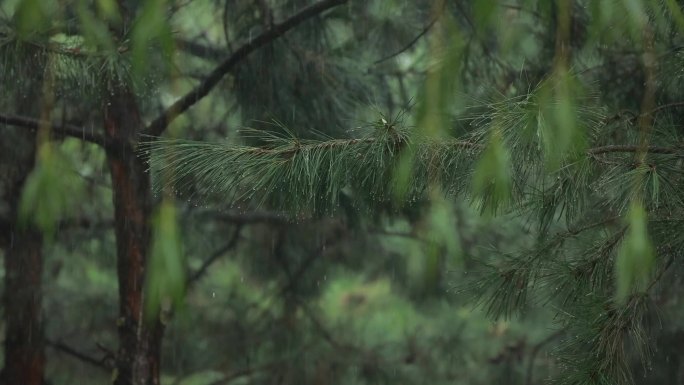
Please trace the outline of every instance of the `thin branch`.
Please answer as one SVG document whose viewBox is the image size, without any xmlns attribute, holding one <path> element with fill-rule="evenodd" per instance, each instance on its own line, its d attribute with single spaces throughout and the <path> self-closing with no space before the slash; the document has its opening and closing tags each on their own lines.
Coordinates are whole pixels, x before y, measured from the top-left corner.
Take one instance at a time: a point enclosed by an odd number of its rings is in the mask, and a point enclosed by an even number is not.
<svg viewBox="0 0 684 385">
<path fill-rule="evenodd" d="M 435 24 L 438 20 L 440 18 L 441 14 L 434 18 L 422 29 L 420 33 L 409 42 L 403 47 L 395 52 L 375 61 L 372 65 L 377 65 L 381 63 L 391 59 L 401 54 L 409 49 L 421 39 Z"/>
<path fill-rule="evenodd" d="M 539 342 L 533 347 L 529 357 L 526 378 L 526 385 L 533 385 L 533 378 L 534 364 L 536 357 L 541 350 L 544 346 L 562 335 L 566 331 L 562 330 L 558 330 L 545 338 Z"/>
<path fill-rule="evenodd" d="M 629 110 L 622 110 L 613 115 L 608 117 L 604 119 L 604 124 L 613 122 L 622 119 L 625 115 L 629 115 L 627 118 L 628 120 L 633 122 L 637 120 L 640 116 L 654 116 L 663 111 L 667 109 L 684 107 L 684 101 L 679 101 L 658 106 L 647 112 L 642 113 L 638 114 Z"/>
<path fill-rule="evenodd" d="M 87 229 L 89 230 L 102 229 L 106 230 L 113 229 L 114 225 L 114 219 L 103 219 L 84 217 L 77 217 L 73 218 L 68 218 L 63 220 L 58 223 L 58 229 Z"/>
<path fill-rule="evenodd" d="M 195 42 L 190 40 L 182 39 L 176 39 L 176 45 L 182 50 L 192 55 L 203 59 L 212 60 L 220 60 L 225 54 L 227 50 L 216 47 Z"/>
<path fill-rule="evenodd" d="M 265 211 L 245 212 L 237 212 L 231 211 L 221 212 L 217 212 L 213 210 L 209 210 L 194 214 L 200 217 L 209 217 L 216 220 L 241 225 L 262 223 L 275 224 L 284 224 L 291 223 L 292 220 L 284 214 L 276 212 Z"/>
<path fill-rule="evenodd" d="M 186 285 L 189 287 L 198 281 L 206 272 L 211 265 L 227 252 L 233 249 L 237 244 L 239 238 L 239 234 L 242 228 L 242 225 L 238 225 L 235 229 L 233 235 L 228 243 L 214 252 L 210 257 L 205 260 L 198 270 L 188 277 Z"/>
<path fill-rule="evenodd" d="M 338 350 L 361 351 L 361 349 L 346 343 L 342 343 L 335 338 L 330 330 L 326 328 L 320 320 L 316 316 L 312 310 L 305 301 L 294 296 L 294 300 L 302 310 L 304 315 L 308 318 L 323 338 L 325 340 L 333 347 Z"/>
<path fill-rule="evenodd" d="M 106 149 L 108 143 L 104 136 L 99 135 L 87 132 L 85 128 L 66 123 L 62 124 L 54 124 L 37 119 L 28 117 L 5 114 L 0 113 L 0 124 L 10 125 L 27 128 L 33 131 L 37 130 L 40 126 L 49 125 L 53 133 L 58 135 L 71 137 L 99 145 Z"/>
<path fill-rule="evenodd" d="M 62 352 L 90 365 L 104 370 L 111 370 L 112 368 L 104 360 L 100 360 L 80 352 L 73 348 L 59 341 L 52 341 L 46 339 L 46 345 L 53 348 L 58 351 Z"/>
<path fill-rule="evenodd" d="M 674 108 L 684 107 L 684 102 L 680 101 L 681 102 L 674 102 L 659 106 L 650 111 L 650 115 L 654 115 L 665 109 Z"/>
<path fill-rule="evenodd" d="M 323 256 L 324 251 L 329 247 L 344 240 L 350 235 L 345 231 L 336 234 L 331 238 L 324 240 L 324 242 L 311 253 L 308 256 L 304 261 L 300 263 L 297 269 L 293 273 L 289 275 L 288 280 L 278 291 L 278 295 L 283 295 L 294 288 L 295 288 L 307 271 L 314 263 L 318 259 Z"/>
<path fill-rule="evenodd" d="M 259 48 L 272 42 L 303 22 L 320 14 L 329 9 L 347 2 L 349 0 L 324 0 L 304 8 L 299 12 L 281 23 L 273 24 L 272 28 L 263 32 L 240 47 L 231 55 L 210 73 L 204 81 L 169 107 L 146 128 L 145 132 L 154 136 L 160 136 L 168 125 L 180 115 L 206 96 L 219 82 L 219 81 L 239 63 Z"/>
<path fill-rule="evenodd" d="M 606 153 L 631 153 L 629 152 L 636 153 L 642 151 L 644 151 L 644 147 L 637 145 L 607 145 L 605 146 L 597 147 L 587 150 L 588 154 L 594 155 Z M 669 147 L 649 146 L 645 148 L 647 153 L 662 154 L 677 154 L 682 152 L 682 150 L 678 148 L 674 147 Z"/>
<path fill-rule="evenodd" d="M 672 265 L 675 259 L 674 255 L 670 255 L 664 266 L 663 266 L 657 274 L 649 284 L 646 290 L 646 292 L 648 292 L 660 281 L 664 274 Z"/>
<path fill-rule="evenodd" d="M 233 381 L 242 377 L 250 376 L 257 372 L 271 369 L 279 367 L 286 363 L 290 359 L 281 359 L 262 365 L 240 369 L 234 372 L 229 374 L 222 378 L 210 383 L 209 385 L 220 385 L 227 384 Z"/>
</svg>

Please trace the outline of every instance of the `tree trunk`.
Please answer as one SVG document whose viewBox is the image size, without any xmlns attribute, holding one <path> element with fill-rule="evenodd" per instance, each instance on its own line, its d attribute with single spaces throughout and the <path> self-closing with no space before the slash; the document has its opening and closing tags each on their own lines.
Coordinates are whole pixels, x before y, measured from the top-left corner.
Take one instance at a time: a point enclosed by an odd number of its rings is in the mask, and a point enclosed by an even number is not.
<svg viewBox="0 0 684 385">
<path fill-rule="evenodd" d="M 2 384 L 11 385 L 43 385 L 45 361 L 42 309 L 42 273 L 43 269 L 42 248 L 42 237 L 40 232 L 30 226 L 21 228 L 18 224 L 18 206 L 23 185 L 34 164 L 35 148 L 35 135 L 28 132 L 6 128 L 0 147 L 0 215 L 7 224 L 7 231 L 3 240 L 5 252 L 4 264 L 5 272 L 5 289 L 3 300 L 6 328 L 4 347 L 5 351 L 5 364 L 1 375 Z"/>
<path fill-rule="evenodd" d="M 117 263 L 120 301 L 120 316 L 117 322 L 120 346 L 117 356 L 117 374 L 114 385 L 144 385 L 159 384 L 160 356 L 161 340 L 163 328 L 160 322 L 146 323 L 143 317 L 144 301 L 143 295 L 145 274 L 150 240 L 150 223 L 151 199 L 150 180 L 145 164 L 135 153 L 138 132 L 142 126 L 138 110 L 131 92 L 123 86 L 113 86 L 113 92 L 105 102 L 104 119 L 106 135 L 114 144 L 107 154 L 112 181 L 117 251 Z"/>
</svg>

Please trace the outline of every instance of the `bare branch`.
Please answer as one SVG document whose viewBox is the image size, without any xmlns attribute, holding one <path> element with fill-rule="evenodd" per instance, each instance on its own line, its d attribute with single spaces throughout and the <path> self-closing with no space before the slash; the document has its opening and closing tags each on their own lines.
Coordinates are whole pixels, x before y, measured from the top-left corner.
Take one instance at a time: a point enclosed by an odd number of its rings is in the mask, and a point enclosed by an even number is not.
<svg viewBox="0 0 684 385">
<path fill-rule="evenodd" d="M 228 243 L 213 253 L 210 257 L 205 260 L 200 268 L 187 278 L 187 286 L 191 286 L 201 278 L 212 264 L 227 252 L 233 249 L 237 244 L 239 238 L 239 234 L 242 227 L 241 225 L 238 225 L 235 230 L 232 237 Z"/>
<path fill-rule="evenodd" d="M 349 0 L 324 0 L 305 8 L 281 23 L 273 24 L 272 28 L 266 30 L 240 47 L 231 55 L 210 73 L 204 81 L 165 110 L 161 115 L 151 122 L 145 131 L 148 135 L 157 136 L 161 135 L 168 125 L 180 115 L 206 96 L 219 82 L 223 77 L 239 63 L 259 48 L 272 42 L 303 22 L 329 9 L 347 2 Z"/>
<path fill-rule="evenodd" d="M 441 15 L 441 13 L 435 17 L 422 29 L 420 33 L 409 42 L 403 47 L 395 52 L 375 61 L 372 65 L 377 65 L 393 58 L 408 50 L 424 36 L 434 25 L 437 21 Z"/>
<path fill-rule="evenodd" d="M 644 151 L 648 153 L 661 154 L 677 154 L 682 152 L 682 149 L 674 147 L 666 147 L 652 146 L 644 147 L 637 145 L 607 145 L 605 146 L 597 147 L 587 150 L 587 154 L 596 155 L 606 153 L 631 153 L 629 152 L 636 153 L 640 151 Z"/>
<path fill-rule="evenodd" d="M 108 370 L 112 369 L 111 365 L 108 365 L 106 361 L 97 359 L 85 354 L 80 352 L 73 348 L 59 341 L 46 340 L 46 345 L 51 347 L 58 351 L 62 352 L 90 365 L 104 370 Z"/>
<path fill-rule="evenodd" d="M 38 119 L 27 117 L 0 113 L 0 124 L 10 125 L 27 128 L 34 131 L 38 129 L 42 125 L 50 125 L 51 129 L 54 134 L 76 138 L 81 140 L 99 145 L 106 149 L 108 143 L 104 136 L 99 135 L 87 131 L 86 128 L 80 127 L 66 123 L 64 124 L 54 124 L 42 121 Z"/>
</svg>

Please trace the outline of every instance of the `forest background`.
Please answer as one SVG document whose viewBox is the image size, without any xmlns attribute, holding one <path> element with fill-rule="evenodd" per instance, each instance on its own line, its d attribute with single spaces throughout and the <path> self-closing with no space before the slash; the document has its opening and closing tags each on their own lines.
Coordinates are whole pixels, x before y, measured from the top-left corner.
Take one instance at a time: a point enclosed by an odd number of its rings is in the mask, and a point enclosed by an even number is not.
<svg viewBox="0 0 684 385">
<path fill-rule="evenodd" d="M 108 383 L 123 384 L 673 384 L 684 383 L 684 321 L 678 295 L 682 287 L 680 250 L 684 242 L 682 163 L 684 45 L 682 3 L 675 0 L 412 0 L 7 0 L 0 3 L 0 254 L 5 262 L 2 271 L 3 384 Z"/>
</svg>

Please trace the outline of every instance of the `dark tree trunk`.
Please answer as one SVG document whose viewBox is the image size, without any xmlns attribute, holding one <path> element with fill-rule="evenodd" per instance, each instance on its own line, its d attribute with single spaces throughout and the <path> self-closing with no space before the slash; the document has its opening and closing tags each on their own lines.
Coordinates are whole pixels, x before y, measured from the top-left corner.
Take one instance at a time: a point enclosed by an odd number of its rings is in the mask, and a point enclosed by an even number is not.
<svg viewBox="0 0 684 385">
<path fill-rule="evenodd" d="M 120 303 L 120 317 L 117 323 L 119 334 L 119 350 L 117 356 L 117 375 L 114 385 L 144 385 L 159 384 L 160 352 L 163 328 L 160 322 L 146 323 L 143 317 L 144 301 L 143 295 L 144 283 L 150 239 L 150 223 L 151 199 L 150 180 L 145 164 L 136 154 L 135 149 L 138 132 L 142 125 L 135 101 L 130 91 L 121 86 L 114 86 L 113 92 L 105 104 L 104 123 L 107 137 L 113 144 L 107 154 L 112 180 L 117 250 L 117 261 Z"/>
<path fill-rule="evenodd" d="M 34 164 L 35 146 L 35 136 L 27 132 L 5 128 L 0 151 L 0 217 L 8 228 L 2 240 L 5 252 L 4 264 L 5 272 L 5 288 L 3 303 L 6 326 L 5 344 L 5 362 L 1 377 L 2 384 L 43 385 L 45 361 L 42 310 L 42 272 L 43 268 L 42 249 L 42 235 L 32 227 L 19 226 L 17 210 L 23 185 Z"/>
<path fill-rule="evenodd" d="M 40 233 L 34 229 L 20 230 L 16 228 L 11 234 L 11 240 L 5 256 L 5 284 L 4 307 L 7 321 L 5 344 L 5 366 L 3 370 L 3 380 L 5 384 L 39 385 L 43 383 L 45 360 L 42 314 L 42 291 L 41 280 L 43 267 L 42 252 L 42 238 Z"/>
</svg>

